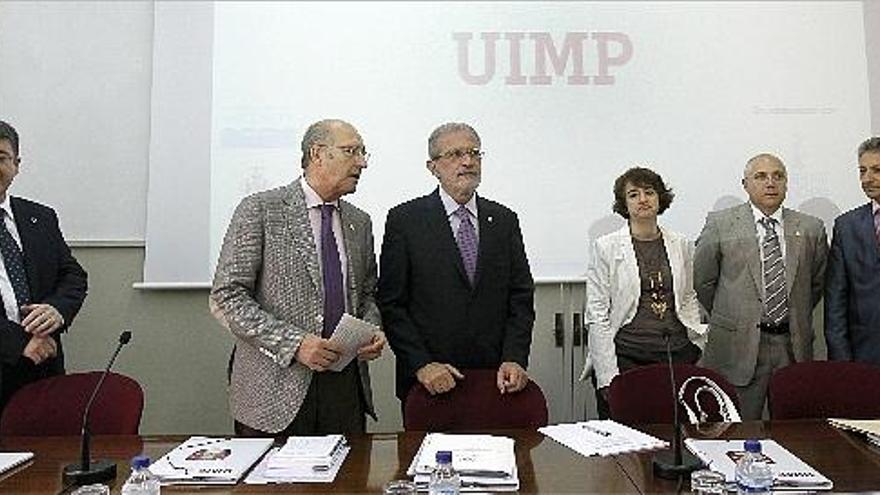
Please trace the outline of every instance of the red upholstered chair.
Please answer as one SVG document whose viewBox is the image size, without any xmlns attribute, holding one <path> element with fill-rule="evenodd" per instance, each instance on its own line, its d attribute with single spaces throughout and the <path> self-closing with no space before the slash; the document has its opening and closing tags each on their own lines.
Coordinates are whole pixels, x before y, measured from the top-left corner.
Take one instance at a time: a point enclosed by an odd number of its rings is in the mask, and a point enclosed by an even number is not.
<svg viewBox="0 0 880 495">
<path fill-rule="evenodd" d="M 418 383 L 411 389 L 406 399 L 404 415 L 404 426 L 406 431 L 461 431 L 468 430 L 536 428 L 547 425 L 548 413 L 545 397 L 540 387 L 533 380 L 520 392 L 508 394 L 500 394 L 496 385 L 496 370 L 472 370 L 461 370 L 466 378 L 459 381 L 454 389 L 448 393 L 432 396 Z"/>
<path fill-rule="evenodd" d="M 654 364 L 628 370 L 614 378 L 609 388 L 609 404 L 611 418 L 625 424 L 671 424 L 673 420 L 673 405 L 668 364 Z M 697 394 L 697 389 L 703 386 L 705 382 L 687 379 L 694 377 L 702 377 L 710 379 L 727 394 L 738 411 L 739 407 L 739 399 L 735 387 L 722 376 L 713 370 L 689 364 L 674 364 L 677 395 L 683 383 L 688 382 L 680 396 L 687 402 L 689 408 L 694 411 L 702 410 L 706 412 L 708 422 L 723 421 L 719 405 L 711 393 L 702 391 Z M 683 407 L 679 406 L 679 416 L 682 423 L 688 423 L 688 417 Z"/>
<path fill-rule="evenodd" d="M 96 371 L 55 376 L 28 384 L 15 393 L 8 403 L 0 419 L 0 436 L 63 436 L 80 434 L 83 411 L 102 372 Z M 143 390 L 136 381 L 123 375 L 110 372 L 107 377 L 92 406 L 89 421 L 90 429 L 93 434 L 137 434 L 144 404 Z"/>
<path fill-rule="evenodd" d="M 880 417 L 880 366 L 865 363 L 834 361 L 813 361 L 793 364 L 776 371 L 770 379 L 768 398 L 771 419 L 827 418 L 832 417 L 859 419 L 874 419 Z"/>
</svg>

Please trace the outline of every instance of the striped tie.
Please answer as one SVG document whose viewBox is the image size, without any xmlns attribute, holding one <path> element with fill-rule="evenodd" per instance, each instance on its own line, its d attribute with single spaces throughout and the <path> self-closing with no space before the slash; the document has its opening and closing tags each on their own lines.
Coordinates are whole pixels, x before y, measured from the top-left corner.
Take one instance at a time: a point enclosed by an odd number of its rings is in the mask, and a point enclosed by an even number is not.
<svg viewBox="0 0 880 495">
<path fill-rule="evenodd" d="M 759 221 L 766 231 L 762 242 L 763 264 L 763 272 L 765 295 L 765 307 L 764 322 L 777 325 L 783 322 L 788 314 L 788 303 L 785 288 L 785 271 L 779 237 L 774 229 L 776 220 L 765 216 Z"/>
</svg>

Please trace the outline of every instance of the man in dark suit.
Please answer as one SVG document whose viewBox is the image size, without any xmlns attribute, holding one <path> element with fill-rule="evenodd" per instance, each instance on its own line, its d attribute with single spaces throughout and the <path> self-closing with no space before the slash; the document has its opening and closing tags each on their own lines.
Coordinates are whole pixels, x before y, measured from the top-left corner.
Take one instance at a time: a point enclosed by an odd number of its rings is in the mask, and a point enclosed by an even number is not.
<svg viewBox="0 0 880 495">
<path fill-rule="evenodd" d="M 858 149 L 859 176 L 862 188 L 870 202 L 839 216 L 835 221 L 828 267 L 825 297 L 825 333 L 829 359 L 861 361 L 880 365 L 880 137 L 872 137 L 861 144 Z"/>
<path fill-rule="evenodd" d="M 475 130 L 465 123 L 447 123 L 434 130 L 429 139 L 427 168 L 439 180 L 439 187 L 430 194 L 407 202 L 392 209 L 387 218 L 380 262 L 379 304 L 390 344 L 396 356 L 396 394 L 404 402 L 410 388 L 418 382 L 432 394 L 446 393 L 456 386 L 456 380 L 467 379 L 459 369 L 497 369 L 497 383 L 500 393 L 517 392 L 528 384 L 527 368 L 534 317 L 533 299 L 534 287 L 516 213 L 503 206 L 475 194 L 481 178 L 482 151 L 480 139 Z"/>
<path fill-rule="evenodd" d="M 66 330 L 79 310 L 86 295 L 87 279 L 86 273 L 72 255 L 61 233 L 55 212 L 50 208 L 21 198 L 8 196 L 8 189 L 19 170 L 21 160 L 19 156 L 19 138 L 15 129 L 6 122 L 0 121 L 0 237 L 0 295 L 5 316 L 0 323 L 0 411 L 4 408 L 9 399 L 19 388 L 38 379 L 64 373 L 63 354 L 59 335 Z"/>
</svg>

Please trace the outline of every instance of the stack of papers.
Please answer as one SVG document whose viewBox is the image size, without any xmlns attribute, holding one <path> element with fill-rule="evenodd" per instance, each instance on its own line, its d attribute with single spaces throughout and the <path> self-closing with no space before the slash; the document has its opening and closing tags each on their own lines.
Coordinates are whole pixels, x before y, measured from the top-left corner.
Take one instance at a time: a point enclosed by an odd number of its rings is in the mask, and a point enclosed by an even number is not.
<svg viewBox="0 0 880 495">
<path fill-rule="evenodd" d="M 33 458 L 34 454 L 30 452 L 2 452 L 0 455 L 0 474 L 5 473 L 25 463 Z"/>
<path fill-rule="evenodd" d="M 273 443 L 273 439 L 239 438 L 217 438 L 194 436 L 183 443 L 150 465 L 150 471 L 159 478 L 162 485 L 183 484 L 235 484 L 254 463 L 267 452 Z"/>
<path fill-rule="evenodd" d="M 837 428 L 853 431 L 864 434 L 869 442 L 875 446 L 880 447 L 880 419 L 874 420 L 857 420 L 847 419 L 829 418 L 828 420 L 831 425 Z"/>
<path fill-rule="evenodd" d="M 668 448 L 668 443 L 655 437 L 616 422 L 612 420 L 591 420 L 570 424 L 551 425 L 537 429 L 538 431 L 567 447 L 585 456 L 607 456 Z"/>
<path fill-rule="evenodd" d="M 272 450 L 252 472 L 244 482 L 250 484 L 289 483 L 299 482 L 320 483 L 330 483 L 334 481 L 350 449 L 344 437 L 338 434 L 322 436 L 301 436 L 289 437 L 285 445 L 280 448 Z"/>
<path fill-rule="evenodd" d="M 772 439 L 761 439 L 761 443 L 763 456 L 770 466 L 774 476 L 773 491 L 788 490 L 806 491 L 829 490 L 833 488 L 833 482 L 807 464 Z M 689 438 L 683 441 L 687 448 L 703 461 L 712 470 L 724 475 L 729 486 L 735 488 L 735 472 L 736 462 L 744 453 L 744 440 L 705 440 Z"/>
<path fill-rule="evenodd" d="M 514 450 L 514 439 L 502 436 L 428 433 L 425 437 L 407 472 L 414 480 L 418 490 L 423 491 L 427 489 L 431 473 L 436 465 L 435 456 L 438 451 L 451 451 L 453 468 L 460 475 L 462 492 L 515 491 L 519 489 L 519 483 Z"/>
</svg>

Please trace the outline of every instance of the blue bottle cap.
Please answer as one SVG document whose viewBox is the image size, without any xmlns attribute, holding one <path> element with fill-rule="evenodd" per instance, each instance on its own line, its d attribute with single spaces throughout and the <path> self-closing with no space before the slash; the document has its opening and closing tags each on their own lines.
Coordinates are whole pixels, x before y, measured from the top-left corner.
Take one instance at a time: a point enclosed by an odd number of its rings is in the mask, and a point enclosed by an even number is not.
<svg viewBox="0 0 880 495">
<path fill-rule="evenodd" d="M 150 464 L 150 457 L 142 454 L 134 457 L 131 461 L 131 465 L 132 469 L 147 468 Z"/>
<path fill-rule="evenodd" d="M 749 439 L 744 442 L 744 451 L 751 453 L 761 453 L 762 452 L 760 441 L 756 439 Z"/>
<path fill-rule="evenodd" d="M 452 464 L 452 451 L 437 451 L 435 455 L 435 459 L 437 463 L 446 464 Z"/>
</svg>

